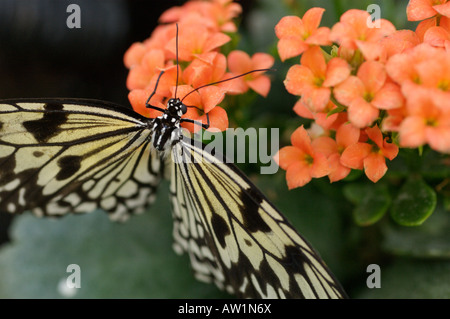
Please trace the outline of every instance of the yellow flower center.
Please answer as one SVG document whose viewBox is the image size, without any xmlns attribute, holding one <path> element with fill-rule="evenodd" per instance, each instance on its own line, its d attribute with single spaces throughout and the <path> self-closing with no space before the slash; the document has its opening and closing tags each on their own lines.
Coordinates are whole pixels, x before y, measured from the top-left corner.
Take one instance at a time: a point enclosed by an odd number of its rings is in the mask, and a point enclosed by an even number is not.
<svg viewBox="0 0 450 319">
<path fill-rule="evenodd" d="M 426 118 L 425 121 L 425 125 L 427 126 L 436 127 L 438 125 L 438 121 L 434 118 Z"/>
<path fill-rule="evenodd" d="M 437 88 L 445 92 L 448 91 L 450 91 L 450 80 L 443 80 L 439 82 Z"/>
<path fill-rule="evenodd" d="M 308 165 L 312 165 L 314 161 L 312 156 L 308 155 L 310 154 L 305 154 L 304 159 L 304 160 Z"/>
<path fill-rule="evenodd" d="M 373 100 L 374 96 L 374 94 L 370 92 L 365 92 L 363 97 L 367 102 L 371 102 Z"/>
<path fill-rule="evenodd" d="M 322 87 L 323 81 L 324 83 L 324 78 L 322 77 L 315 77 L 314 80 L 314 85 L 317 87 Z"/>
</svg>

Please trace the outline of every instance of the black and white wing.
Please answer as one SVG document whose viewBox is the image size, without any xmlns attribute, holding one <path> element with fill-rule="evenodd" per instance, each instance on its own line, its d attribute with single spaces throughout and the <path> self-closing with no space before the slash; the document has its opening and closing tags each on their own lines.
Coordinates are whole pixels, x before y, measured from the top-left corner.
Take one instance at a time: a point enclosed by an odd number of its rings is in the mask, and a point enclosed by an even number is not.
<svg viewBox="0 0 450 319">
<path fill-rule="evenodd" d="M 346 293 L 317 253 L 297 232 L 284 217 L 262 194 L 238 168 L 223 161 L 203 150 L 203 146 L 196 146 L 188 139 L 184 138 L 172 149 L 173 155 L 172 176 L 170 189 L 174 220 L 175 251 L 188 254 L 196 277 L 201 281 L 213 282 L 220 288 L 241 297 L 250 298 L 346 298 Z"/>
<path fill-rule="evenodd" d="M 99 208 L 107 211 L 112 219 L 123 220 L 131 213 L 141 212 L 154 200 L 156 188 L 162 176 L 163 164 L 159 155 L 149 144 L 151 131 L 148 127 L 149 119 L 123 107 L 102 101 L 70 99 L 49 99 L 25 100 L 0 101 L 0 211 L 19 213 L 29 209 L 38 215 L 61 215 L 72 212 L 89 212 Z"/>
</svg>

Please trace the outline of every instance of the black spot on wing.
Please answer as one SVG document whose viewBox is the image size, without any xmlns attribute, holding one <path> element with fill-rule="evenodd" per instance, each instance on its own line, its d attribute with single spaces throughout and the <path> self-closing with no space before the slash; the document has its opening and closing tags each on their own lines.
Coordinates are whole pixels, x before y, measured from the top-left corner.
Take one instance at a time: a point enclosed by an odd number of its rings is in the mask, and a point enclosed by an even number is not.
<svg viewBox="0 0 450 319">
<path fill-rule="evenodd" d="M 61 157 L 58 161 L 58 165 L 60 168 L 60 170 L 56 176 L 57 181 L 58 180 L 63 180 L 68 178 L 72 176 L 80 169 L 81 165 L 81 161 L 82 157 L 80 156 L 63 156 L 65 157 Z"/>
<path fill-rule="evenodd" d="M 26 121 L 22 124 L 27 130 L 27 131 L 33 135 L 38 142 L 43 143 L 47 142 L 51 138 L 59 133 L 59 128 L 67 119 L 67 115 L 62 112 L 58 112 L 63 109 L 63 105 L 59 103 L 48 103 L 44 105 L 45 112 L 42 118 L 36 120 Z"/>
<path fill-rule="evenodd" d="M 243 204 L 242 214 L 244 227 L 250 232 L 255 232 L 259 231 L 266 232 L 270 232 L 271 230 L 267 224 L 262 218 L 259 211 L 263 198 L 261 194 L 253 189 L 254 188 L 250 188 L 242 191 L 240 197 Z"/>
<path fill-rule="evenodd" d="M 213 212 L 212 216 L 211 223 L 217 238 L 219 241 L 220 245 L 224 248 L 226 245 L 225 241 L 225 237 L 229 235 L 230 234 L 230 230 L 225 220 L 219 215 Z"/>
<path fill-rule="evenodd" d="M 34 157 L 41 157 L 44 153 L 40 151 L 34 151 L 33 154 Z"/>
</svg>

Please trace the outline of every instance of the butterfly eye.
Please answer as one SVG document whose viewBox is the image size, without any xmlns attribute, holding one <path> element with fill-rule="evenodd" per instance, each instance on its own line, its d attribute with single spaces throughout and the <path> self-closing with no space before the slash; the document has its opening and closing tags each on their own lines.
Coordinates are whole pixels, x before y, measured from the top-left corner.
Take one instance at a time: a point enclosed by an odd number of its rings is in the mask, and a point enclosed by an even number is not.
<svg viewBox="0 0 450 319">
<path fill-rule="evenodd" d="M 187 106 L 185 104 L 181 103 L 180 105 L 180 109 L 182 113 L 182 114 L 186 114 L 187 110 Z"/>
</svg>

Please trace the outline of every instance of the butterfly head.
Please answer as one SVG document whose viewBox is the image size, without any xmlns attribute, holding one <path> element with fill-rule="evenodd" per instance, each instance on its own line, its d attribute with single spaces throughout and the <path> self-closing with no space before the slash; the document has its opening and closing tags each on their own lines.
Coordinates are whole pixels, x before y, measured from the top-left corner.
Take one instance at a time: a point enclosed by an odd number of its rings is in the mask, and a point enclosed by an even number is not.
<svg viewBox="0 0 450 319">
<path fill-rule="evenodd" d="M 166 111 L 170 116 L 175 117 L 181 118 L 181 116 L 185 114 L 187 112 L 187 108 L 185 104 L 183 104 L 179 98 L 170 98 L 167 104 L 167 109 Z"/>
</svg>

